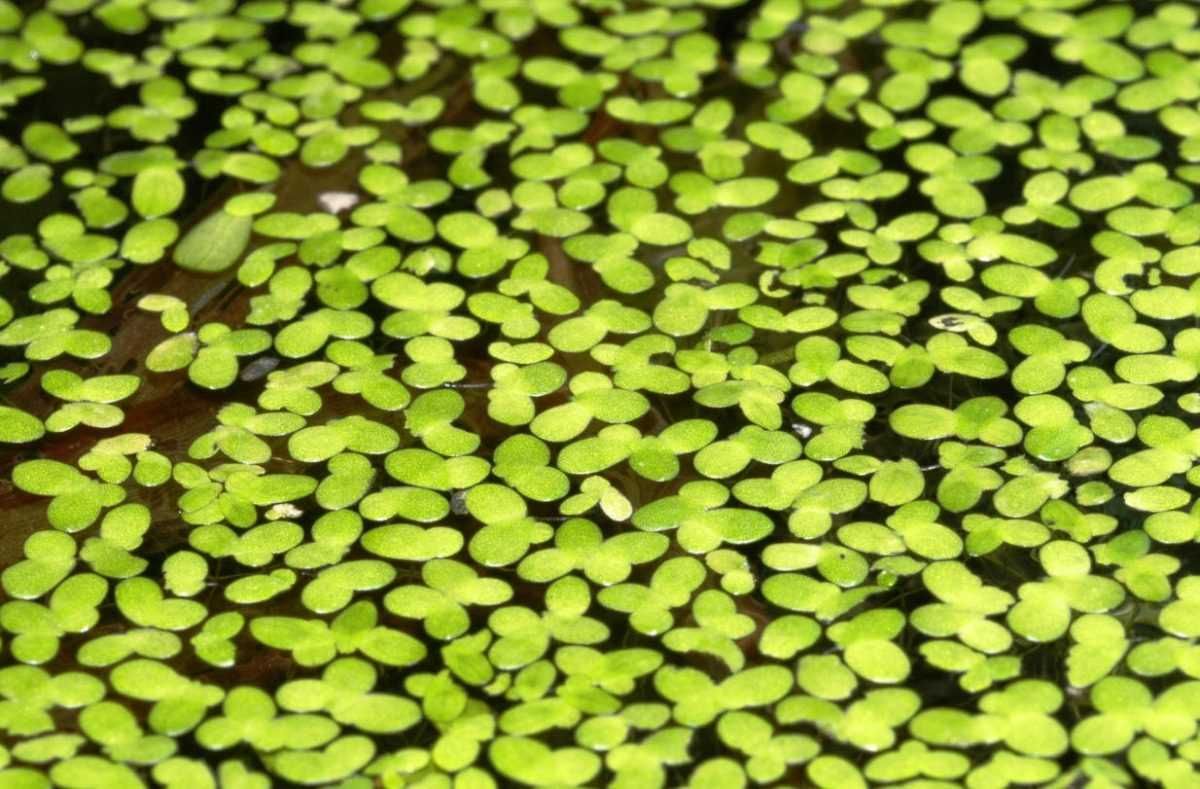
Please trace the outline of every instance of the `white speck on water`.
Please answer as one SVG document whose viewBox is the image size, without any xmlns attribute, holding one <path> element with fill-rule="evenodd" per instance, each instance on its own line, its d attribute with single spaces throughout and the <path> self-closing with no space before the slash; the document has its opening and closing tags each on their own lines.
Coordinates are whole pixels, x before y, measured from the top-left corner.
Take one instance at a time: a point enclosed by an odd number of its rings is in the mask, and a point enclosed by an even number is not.
<svg viewBox="0 0 1200 789">
<path fill-rule="evenodd" d="M 329 191 L 318 194 L 318 202 L 324 210 L 330 213 L 337 214 L 350 209 L 357 205 L 360 199 L 357 193 L 341 191 Z"/>
<path fill-rule="evenodd" d="M 286 502 L 274 505 L 267 511 L 267 518 L 270 520 L 275 520 L 287 518 L 291 519 L 298 518 L 303 515 L 303 510 L 290 503 Z"/>
</svg>

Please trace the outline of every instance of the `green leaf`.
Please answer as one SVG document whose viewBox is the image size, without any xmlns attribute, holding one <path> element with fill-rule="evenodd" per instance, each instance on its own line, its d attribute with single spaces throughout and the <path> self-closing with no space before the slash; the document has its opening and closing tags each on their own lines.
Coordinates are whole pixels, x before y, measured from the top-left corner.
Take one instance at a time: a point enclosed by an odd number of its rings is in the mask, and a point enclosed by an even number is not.
<svg viewBox="0 0 1200 789">
<path fill-rule="evenodd" d="M 231 267 L 240 259 L 248 244 L 252 227 L 254 223 L 253 217 L 236 215 L 220 210 L 202 220 L 188 231 L 174 248 L 174 260 L 181 268 L 200 273 L 219 273 Z"/>
<path fill-rule="evenodd" d="M 24 411 L 7 406 L 0 406 L 0 441 L 8 443 L 27 443 L 41 438 L 45 434 L 45 429 L 41 421 Z"/>
</svg>

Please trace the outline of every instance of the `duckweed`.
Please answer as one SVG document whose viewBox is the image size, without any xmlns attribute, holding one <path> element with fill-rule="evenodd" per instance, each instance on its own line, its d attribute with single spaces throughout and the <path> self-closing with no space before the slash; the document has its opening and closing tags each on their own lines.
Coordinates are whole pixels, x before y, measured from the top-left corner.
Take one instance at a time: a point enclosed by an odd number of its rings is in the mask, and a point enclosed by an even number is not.
<svg viewBox="0 0 1200 789">
<path fill-rule="evenodd" d="M 1200 576 L 1189 557 L 1198 536 L 1200 241 L 1200 12 L 1190 4 L 1059 0 L 542 0 L 127 2 L 0 3 L 0 226 L 0 434 L 5 522 L 0 550 L 0 787 L 181 787 L 818 786 L 1193 786 L 1200 782 Z"/>
</svg>

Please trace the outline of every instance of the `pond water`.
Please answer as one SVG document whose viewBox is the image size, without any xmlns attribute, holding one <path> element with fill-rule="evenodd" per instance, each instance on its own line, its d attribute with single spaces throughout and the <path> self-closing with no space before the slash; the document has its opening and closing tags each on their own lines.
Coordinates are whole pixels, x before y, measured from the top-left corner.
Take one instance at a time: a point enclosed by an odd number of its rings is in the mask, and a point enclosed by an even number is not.
<svg viewBox="0 0 1200 789">
<path fill-rule="evenodd" d="M 0 200 L 0 787 L 510 786 L 1195 786 L 1200 755 L 1200 574 L 1194 574 L 1198 430 L 1200 178 L 1200 11 L 1192 4 L 1072 0 L 438 1 L 0 0 Z"/>
</svg>

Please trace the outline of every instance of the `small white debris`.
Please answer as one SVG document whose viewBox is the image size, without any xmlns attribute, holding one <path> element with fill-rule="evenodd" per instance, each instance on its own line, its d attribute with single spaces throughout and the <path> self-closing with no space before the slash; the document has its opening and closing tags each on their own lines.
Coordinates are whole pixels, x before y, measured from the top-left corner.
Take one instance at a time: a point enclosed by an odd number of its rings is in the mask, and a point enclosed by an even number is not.
<svg viewBox="0 0 1200 789">
<path fill-rule="evenodd" d="M 318 202 L 324 210 L 330 213 L 337 214 L 350 209 L 357 205 L 360 199 L 357 193 L 341 191 L 329 191 L 318 194 Z"/>
<path fill-rule="evenodd" d="M 298 518 L 303 515 L 303 510 L 288 502 L 273 505 L 267 512 L 266 516 L 268 520 L 293 519 Z"/>
<path fill-rule="evenodd" d="M 813 431 L 812 427 L 806 424 L 800 423 L 792 423 L 791 427 L 794 433 L 800 436 L 801 438 L 806 439 L 812 435 Z"/>
</svg>

